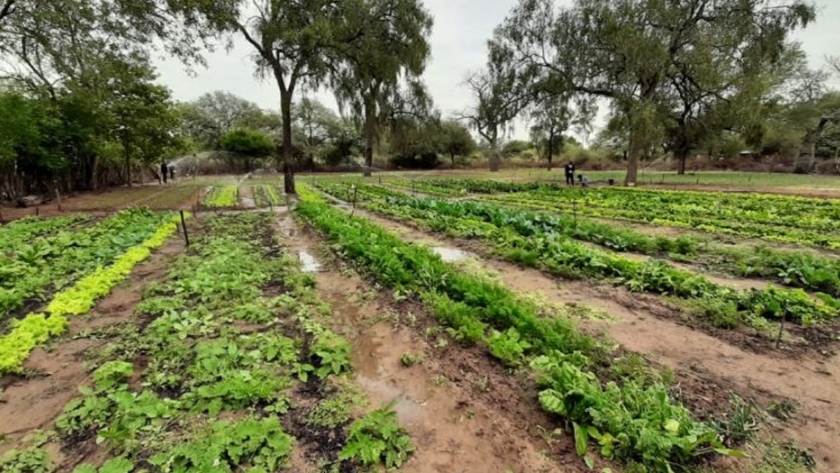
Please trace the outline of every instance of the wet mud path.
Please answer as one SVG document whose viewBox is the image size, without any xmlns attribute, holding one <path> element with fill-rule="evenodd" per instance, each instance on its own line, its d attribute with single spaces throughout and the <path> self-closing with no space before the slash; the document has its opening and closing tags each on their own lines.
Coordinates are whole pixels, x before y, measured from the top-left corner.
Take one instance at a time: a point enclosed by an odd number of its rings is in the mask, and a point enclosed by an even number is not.
<svg viewBox="0 0 840 473">
<path fill-rule="evenodd" d="M 540 427 L 552 431 L 556 423 L 539 410 L 535 391 L 526 378 L 506 374 L 482 349 L 462 347 L 448 338 L 432 318 L 417 304 L 393 301 L 388 292 L 372 286 L 329 253 L 319 236 L 310 228 L 299 225 L 290 214 L 278 217 L 282 241 L 293 254 L 302 255 L 301 262 L 314 257 L 321 267 L 314 271 L 319 295 L 331 305 L 335 319 L 333 328 L 352 341 L 356 382 L 365 390 L 374 408 L 393 400 L 402 426 L 408 430 L 418 449 L 400 472 L 568 472 L 587 471 L 576 454 L 570 438 L 561 435 L 549 444 L 537 434 Z M 405 367 L 402 359 L 407 354 L 422 360 Z"/>
<path fill-rule="evenodd" d="M 818 471 L 840 471 L 840 454 L 835 447 L 840 444 L 840 357 L 836 353 L 826 356 L 815 354 L 792 358 L 781 352 L 758 353 L 746 350 L 721 338 L 693 329 L 676 321 L 654 315 L 653 310 L 662 310 L 652 298 L 629 293 L 623 289 L 579 281 L 561 281 L 536 269 L 525 268 L 489 257 L 489 251 L 477 242 L 448 239 L 356 208 L 356 214 L 370 219 L 409 241 L 436 247 L 454 248 L 471 253 L 485 270 L 496 275 L 503 284 L 521 294 L 537 292 L 549 302 L 585 304 L 606 311 L 615 321 L 580 321 L 580 325 L 588 331 L 604 333 L 630 351 L 642 354 L 655 363 L 672 368 L 679 374 L 684 373 L 689 381 L 685 391 L 695 388 L 707 390 L 696 394 L 699 398 L 721 396 L 719 389 L 733 390 L 744 398 L 752 397 L 764 402 L 785 399 L 793 401 L 798 407 L 791 420 L 782 426 L 777 426 L 779 435 L 796 438 L 799 444 L 810 451 L 818 462 Z M 704 408 L 716 409 L 713 402 Z"/>
</svg>

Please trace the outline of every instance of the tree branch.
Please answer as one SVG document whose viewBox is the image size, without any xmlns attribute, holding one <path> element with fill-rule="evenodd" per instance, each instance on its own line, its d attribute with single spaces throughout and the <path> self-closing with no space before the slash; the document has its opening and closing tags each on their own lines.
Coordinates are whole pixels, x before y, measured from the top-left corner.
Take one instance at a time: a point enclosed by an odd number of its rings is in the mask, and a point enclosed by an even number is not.
<svg viewBox="0 0 840 473">
<path fill-rule="evenodd" d="M 9 16 L 15 12 L 14 7 L 16 0 L 4 0 L 3 7 L 0 11 L 0 21 L 2 21 L 5 17 Z"/>
</svg>

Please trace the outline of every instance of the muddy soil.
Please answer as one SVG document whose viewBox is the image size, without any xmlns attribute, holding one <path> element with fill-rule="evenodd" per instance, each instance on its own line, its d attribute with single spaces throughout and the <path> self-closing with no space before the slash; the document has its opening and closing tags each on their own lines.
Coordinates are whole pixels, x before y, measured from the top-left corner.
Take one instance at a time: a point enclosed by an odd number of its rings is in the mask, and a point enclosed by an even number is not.
<svg viewBox="0 0 840 473">
<path fill-rule="evenodd" d="M 241 208 L 246 209 L 252 209 L 256 208 L 255 199 L 253 194 L 253 190 L 252 185 L 244 184 L 239 186 L 238 190 L 239 198 L 239 204 Z"/>
<path fill-rule="evenodd" d="M 629 351 L 643 354 L 654 363 L 674 369 L 678 380 L 685 380 L 684 391 L 687 403 L 709 413 L 722 412 L 727 406 L 720 406 L 720 397 L 727 398 L 730 390 L 745 398 L 754 398 L 766 403 L 785 399 L 794 401 L 798 407 L 793 419 L 779 428 L 782 436 L 793 437 L 813 454 L 819 465 L 819 471 L 840 471 L 840 453 L 836 450 L 840 437 L 840 354 L 825 356 L 813 353 L 793 358 L 785 353 L 766 351 L 760 353 L 745 348 L 736 340 L 743 335 L 730 330 L 728 339 L 702 332 L 656 313 L 666 310 L 655 302 L 655 298 L 631 294 L 621 289 L 581 282 L 560 281 L 535 269 L 525 268 L 490 258 L 480 258 L 482 266 L 498 276 L 503 283 L 520 294 L 538 292 L 550 302 L 584 304 L 602 309 L 615 318 L 617 322 L 590 321 L 581 323 L 583 328 L 593 332 L 602 332 Z M 477 254 L 488 254 L 477 242 L 466 242 L 439 238 L 404 224 L 362 212 L 367 217 L 407 239 L 432 246 L 454 247 Z M 692 393 L 692 387 L 702 391 Z"/>
<path fill-rule="evenodd" d="M 72 317 L 68 333 L 64 339 L 48 346 L 36 349 L 25 363 L 24 368 L 33 375 L 29 377 L 5 376 L 0 379 L 0 400 L 0 436 L 17 438 L 34 429 L 48 429 L 70 400 L 78 395 L 78 388 L 90 383 L 90 373 L 83 364 L 88 354 L 108 343 L 108 339 L 86 338 L 75 338 L 82 334 L 131 321 L 134 317 L 132 308 L 141 298 L 142 291 L 150 282 L 160 280 L 165 276 L 165 269 L 172 258 L 184 249 L 183 241 L 174 236 L 148 259 L 137 265 L 124 283 L 113 290 L 110 295 L 99 302 L 88 316 Z"/>
<path fill-rule="evenodd" d="M 463 347 L 450 340 L 443 334 L 426 337 L 439 329 L 437 323 L 416 304 L 394 301 L 386 291 L 378 290 L 351 271 L 342 270 L 342 263 L 332 258 L 312 230 L 298 225 L 291 216 L 285 215 L 279 222 L 284 244 L 294 253 L 314 255 L 324 268 L 315 272 L 320 296 L 332 306 L 335 323 L 334 328 L 352 341 L 356 382 L 366 391 L 374 407 L 393 400 L 402 426 L 406 428 L 419 449 L 401 471 L 412 472 L 554 472 L 585 471 L 569 436 L 557 436 L 549 443 L 539 436 L 539 426 L 551 432 L 556 423 L 538 409 L 534 384 L 525 377 L 508 375 L 481 349 Z M 404 354 L 422 355 L 423 362 L 405 368 L 401 361 Z"/>
<path fill-rule="evenodd" d="M 116 187 L 98 191 L 90 191 L 80 192 L 68 195 L 62 195 L 60 205 L 57 200 L 35 207 L 20 208 L 9 206 L 0 206 L 0 221 L 5 222 L 29 216 L 39 215 L 49 217 L 76 212 L 81 212 L 97 215 L 106 215 L 130 206 L 150 205 L 154 208 L 184 210 L 192 208 L 206 193 L 206 189 L 202 192 L 199 186 L 190 181 L 181 186 L 177 184 L 161 185 L 155 182 L 130 188 L 122 187 Z M 194 191 L 190 192 L 180 191 L 185 185 Z M 174 192 L 179 197 L 171 197 Z"/>
</svg>

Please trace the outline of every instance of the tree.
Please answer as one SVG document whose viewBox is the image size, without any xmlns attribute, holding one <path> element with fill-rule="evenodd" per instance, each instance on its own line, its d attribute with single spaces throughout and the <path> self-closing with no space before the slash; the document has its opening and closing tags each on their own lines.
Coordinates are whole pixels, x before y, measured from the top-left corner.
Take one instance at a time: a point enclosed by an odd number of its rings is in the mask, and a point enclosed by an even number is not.
<svg viewBox="0 0 840 473">
<path fill-rule="evenodd" d="M 195 2 L 176 2 L 160 0 L 131 1 L 125 0 L 80 0 L 18 1 L 2 0 L 0 13 L 5 13 L 0 31 L 0 47 L 8 69 L 31 86 L 37 85 L 53 92 L 57 85 L 70 78 L 76 79 L 94 72 L 102 58 L 128 56 L 138 53 L 147 54 L 150 48 L 160 45 L 165 50 L 190 65 L 202 61 L 200 52 L 216 32 L 194 8 Z M 189 24 L 191 28 L 182 28 L 180 24 Z"/>
<path fill-rule="evenodd" d="M 3 0 L 0 4 L 3 7 L 0 7 L 0 22 L 2 22 L 4 18 L 14 13 L 15 9 L 15 0 Z"/>
<path fill-rule="evenodd" d="M 156 76 L 144 57 L 135 62 L 117 63 L 113 74 L 114 98 L 111 108 L 111 112 L 115 118 L 114 123 L 114 132 L 122 144 L 125 160 L 125 181 L 130 187 L 132 183 L 131 175 L 132 161 L 135 160 L 147 166 L 162 158 L 168 148 L 177 145 L 172 131 L 178 126 L 178 117 L 174 110 L 169 90 L 153 83 Z"/>
<path fill-rule="evenodd" d="M 787 32 L 814 19 L 814 7 L 796 0 L 789 5 L 778 5 L 768 0 L 692 0 L 669 2 L 654 0 L 576 0 L 573 7 L 556 9 L 552 0 L 520 0 L 519 4 L 496 32 L 496 42 L 510 53 L 511 63 L 529 80 L 549 84 L 555 89 L 611 99 L 615 110 L 626 117 L 629 137 L 629 151 L 626 183 L 635 183 L 639 161 L 648 138 L 646 134 L 656 122 L 669 98 L 688 92 L 690 108 L 699 107 L 697 99 L 704 96 L 725 97 L 724 87 L 731 77 L 750 72 L 754 65 L 779 56 Z"/>
<path fill-rule="evenodd" d="M 454 169 L 455 166 L 455 156 L 469 156 L 476 148 L 476 144 L 468 129 L 456 120 L 448 120 L 441 123 L 440 127 L 441 131 L 440 137 L 441 151 L 449 155 L 451 160 L 451 164 Z"/>
<path fill-rule="evenodd" d="M 239 155 L 244 159 L 246 172 L 252 171 L 254 158 L 260 158 L 270 156 L 275 147 L 273 140 L 266 133 L 254 130 L 244 129 L 235 129 L 228 132 L 221 137 L 220 142 L 221 149 Z"/>
<path fill-rule="evenodd" d="M 590 114 L 577 114 L 575 110 L 570 103 L 570 97 L 566 94 L 553 94 L 545 93 L 538 97 L 531 113 L 534 123 L 531 128 L 531 139 L 537 149 L 547 159 L 547 169 L 551 172 L 554 152 L 563 149 L 564 133 L 570 128 L 573 123 L 585 123 L 589 121 Z M 584 104 L 584 110 L 588 110 L 589 104 Z"/>
<path fill-rule="evenodd" d="M 434 116 L 424 116 L 402 115 L 392 119 L 388 140 L 392 163 L 400 167 L 416 169 L 432 169 L 437 166 L 438 154 L 441 148 L 441 129 L 439 120 Z"/>
<path fill-rule="evenodd" d="M 361 120 L 365 142 L 365 164 L 364 175 L 369 177 L 372 172 L 374 147 L 378 139 L 380 127 L 386 123 L 395 102 L 399 100 L 400 80 L 411 83 L 418 81 L 425 68 L 425 64 L 430 54 L 428 39 L 432 26 L 432 19 L 419 0 L 362 0 L 357 15 L 360 22 L 361 37 L 345 49 L 347 59 L 340 72 L 333 80 L 336 98 L 341 106 L 350 108 L 354 115 Z"/>
<path fill-rule="evenodd" d="M 204 129 L 200 132 L 206 144 L 212 148 L 219 148 L 219 138 L 236 127 L 243 126 L 242 120 L 260 116 L 262 112 L 256 104 L 228 92 L 216 91 L 211 93 L 204 94 L 191 104 L 200 118 L 196 123 L 203 125 Z"/>
<path fill-rule="evenodd" d="M 470 75 L 467 79 L 466 83 L 476 102 L 473 108 L 461 114 L 460 119 L 465 120 L 472 126 L 487 143 L 490 149 L 490 171 L 497 172 L 500 168 L 500 158 L 499 149 L 501 140 L 507 127 L 525 105 L 526 101 L 519 88 L 514 74 L 500 66 L 504 64 L 500 61 L 495 61 L 491 58 L 487 70 Z"/>
<path fill-rule="evenodd" d="M 330 73 L 338 69 L 341 58 L 341 51 L 362 37 L 362 29 L 358 22 L 351 21 L 359 6 L 357 0 L 257 0 L 253 2 L 242 0 L 230 0 L 223 2 L 187 2 L 186 12 L 195 15 L 199 14 L 220 34 L 240 34 L 254 50 L 253 56 L 259 75 L 273 77 L 280 94 L 280 107 L 282 122 L 282 157 L 285 192 L 295 194 L 294 175 L 292 120 L 292 107 L 294 95 L 300 85 L 317 86 L 327 79 Z"/>
<path fill-rule="evenodd" d="M 358 128 L 349 118 L 339 118 L 337 122 L 328 128 L 328 145 L 324 147 L 323 162 L 330 166 L 336 166 L 346 162 L 360 149 L 363 147 L 363 139 L 359 134 Z"/>
<path fill-rule="evenodd" d="M 326 145 L 332 134 L 340 134 L 335 130 L 341 126 L 339 117 L 333 111 L 316 100 L 305 98 L 294 106 L 294 130 L 306 158 L 306 164 L 310 167 L 314 166 L 316 157 Z"/>
</svg>

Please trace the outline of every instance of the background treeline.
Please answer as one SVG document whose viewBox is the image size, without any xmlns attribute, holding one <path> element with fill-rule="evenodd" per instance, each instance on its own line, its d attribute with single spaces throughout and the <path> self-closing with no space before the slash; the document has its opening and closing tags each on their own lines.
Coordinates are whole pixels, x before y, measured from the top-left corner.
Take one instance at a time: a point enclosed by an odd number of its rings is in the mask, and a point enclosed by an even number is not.
<svg viewBox="0 0 840 473">
<path fill-rule="evenodd" d="M 181 170 L 229 172 L 271 168 L 284 172 L 286 192 L 294 192 L 294 171 L 316 169 L 373 169 L 484 165 L 497 170 L 503 158 L 514 164 L 551 164 L 562 158 L 595 167 L 627 167 L 629 182 L 643 166 L 684 170 L 708 166 L 806 172 L 840 171 L 840 93 L 830 88 L 832 73 L 840 79 L 840 61 L 826 58 L 824 69 L 812 69 L 800 47 L 789 39 L 790 33 L 815 21 L 815 5 L 801 1 L 739 0 L 662 2 L 658 0 L 576 0 L 569 5 L 549 0 L 520 0 L 489 40 L 487 67 L 467 75 L 463 87 L 473 95 L 473 106 L 451 117 L 441 117 L 421 80 L 431 52 L 429 42 L 433 19 L 420 0 L 181 1 L 157 0 L 0 0 L 0 193 L 8 200 L 30 193 L 51 194 L 154 179 L 160 162 L 174 162 Z M 149 55 L 167 53 L 189 66 L 200 66 L 207 46 L 221 47 L 236 39 L 251 48 L 255 73 L 277 85 L 279 102 L 257 105 L 223 92 L 208 94 L 191 103 L 178 104 L 158 81 Z M 339 106 L 338 113 L 305 96 L 302 91 L 332 92 Z M 513 142 L 514 125 L 530 138 Z M 573 137 L 587 137 L 583 147 Z"/>
<path fill-rule="evenodd" d="M 595 139 L 593 149 L 608 157 L 626 162 L 628 183 L 636 183 L 639 168 L 654 160 L 673 159 L 680 174 L 685 172 L 689 159 L 699 155 L 713 161 L 775 157 L 795 171 L 836 170 L 837 144 L 838 94 L 828 90 L 829 71 L 811 69 L 799 45 L 790 41 L 791 32 L 811 25 L 818 13 L 813 3 L 800 0 L 781 2 L 770 0 L 690 0 L 678 1 L 640 0 L 576 0 L 567 3 L 550 0 L 519 0 L 489 40 L 487 66 L 469 77 L 467 84 L 475 99 L 475 105 L 463 115 L 491 146 L 491 168 L 498 168 L 506 132 L 512 123 L 525 116 L 536 120 L 536 133 L 548 139 L 565 136 L 570 129 L 590 130 L 597 107 L 608 106 L 608 123 Z M 838 60 L 826 58 L 831 69 L 840 74 Z"/>
</svg>

